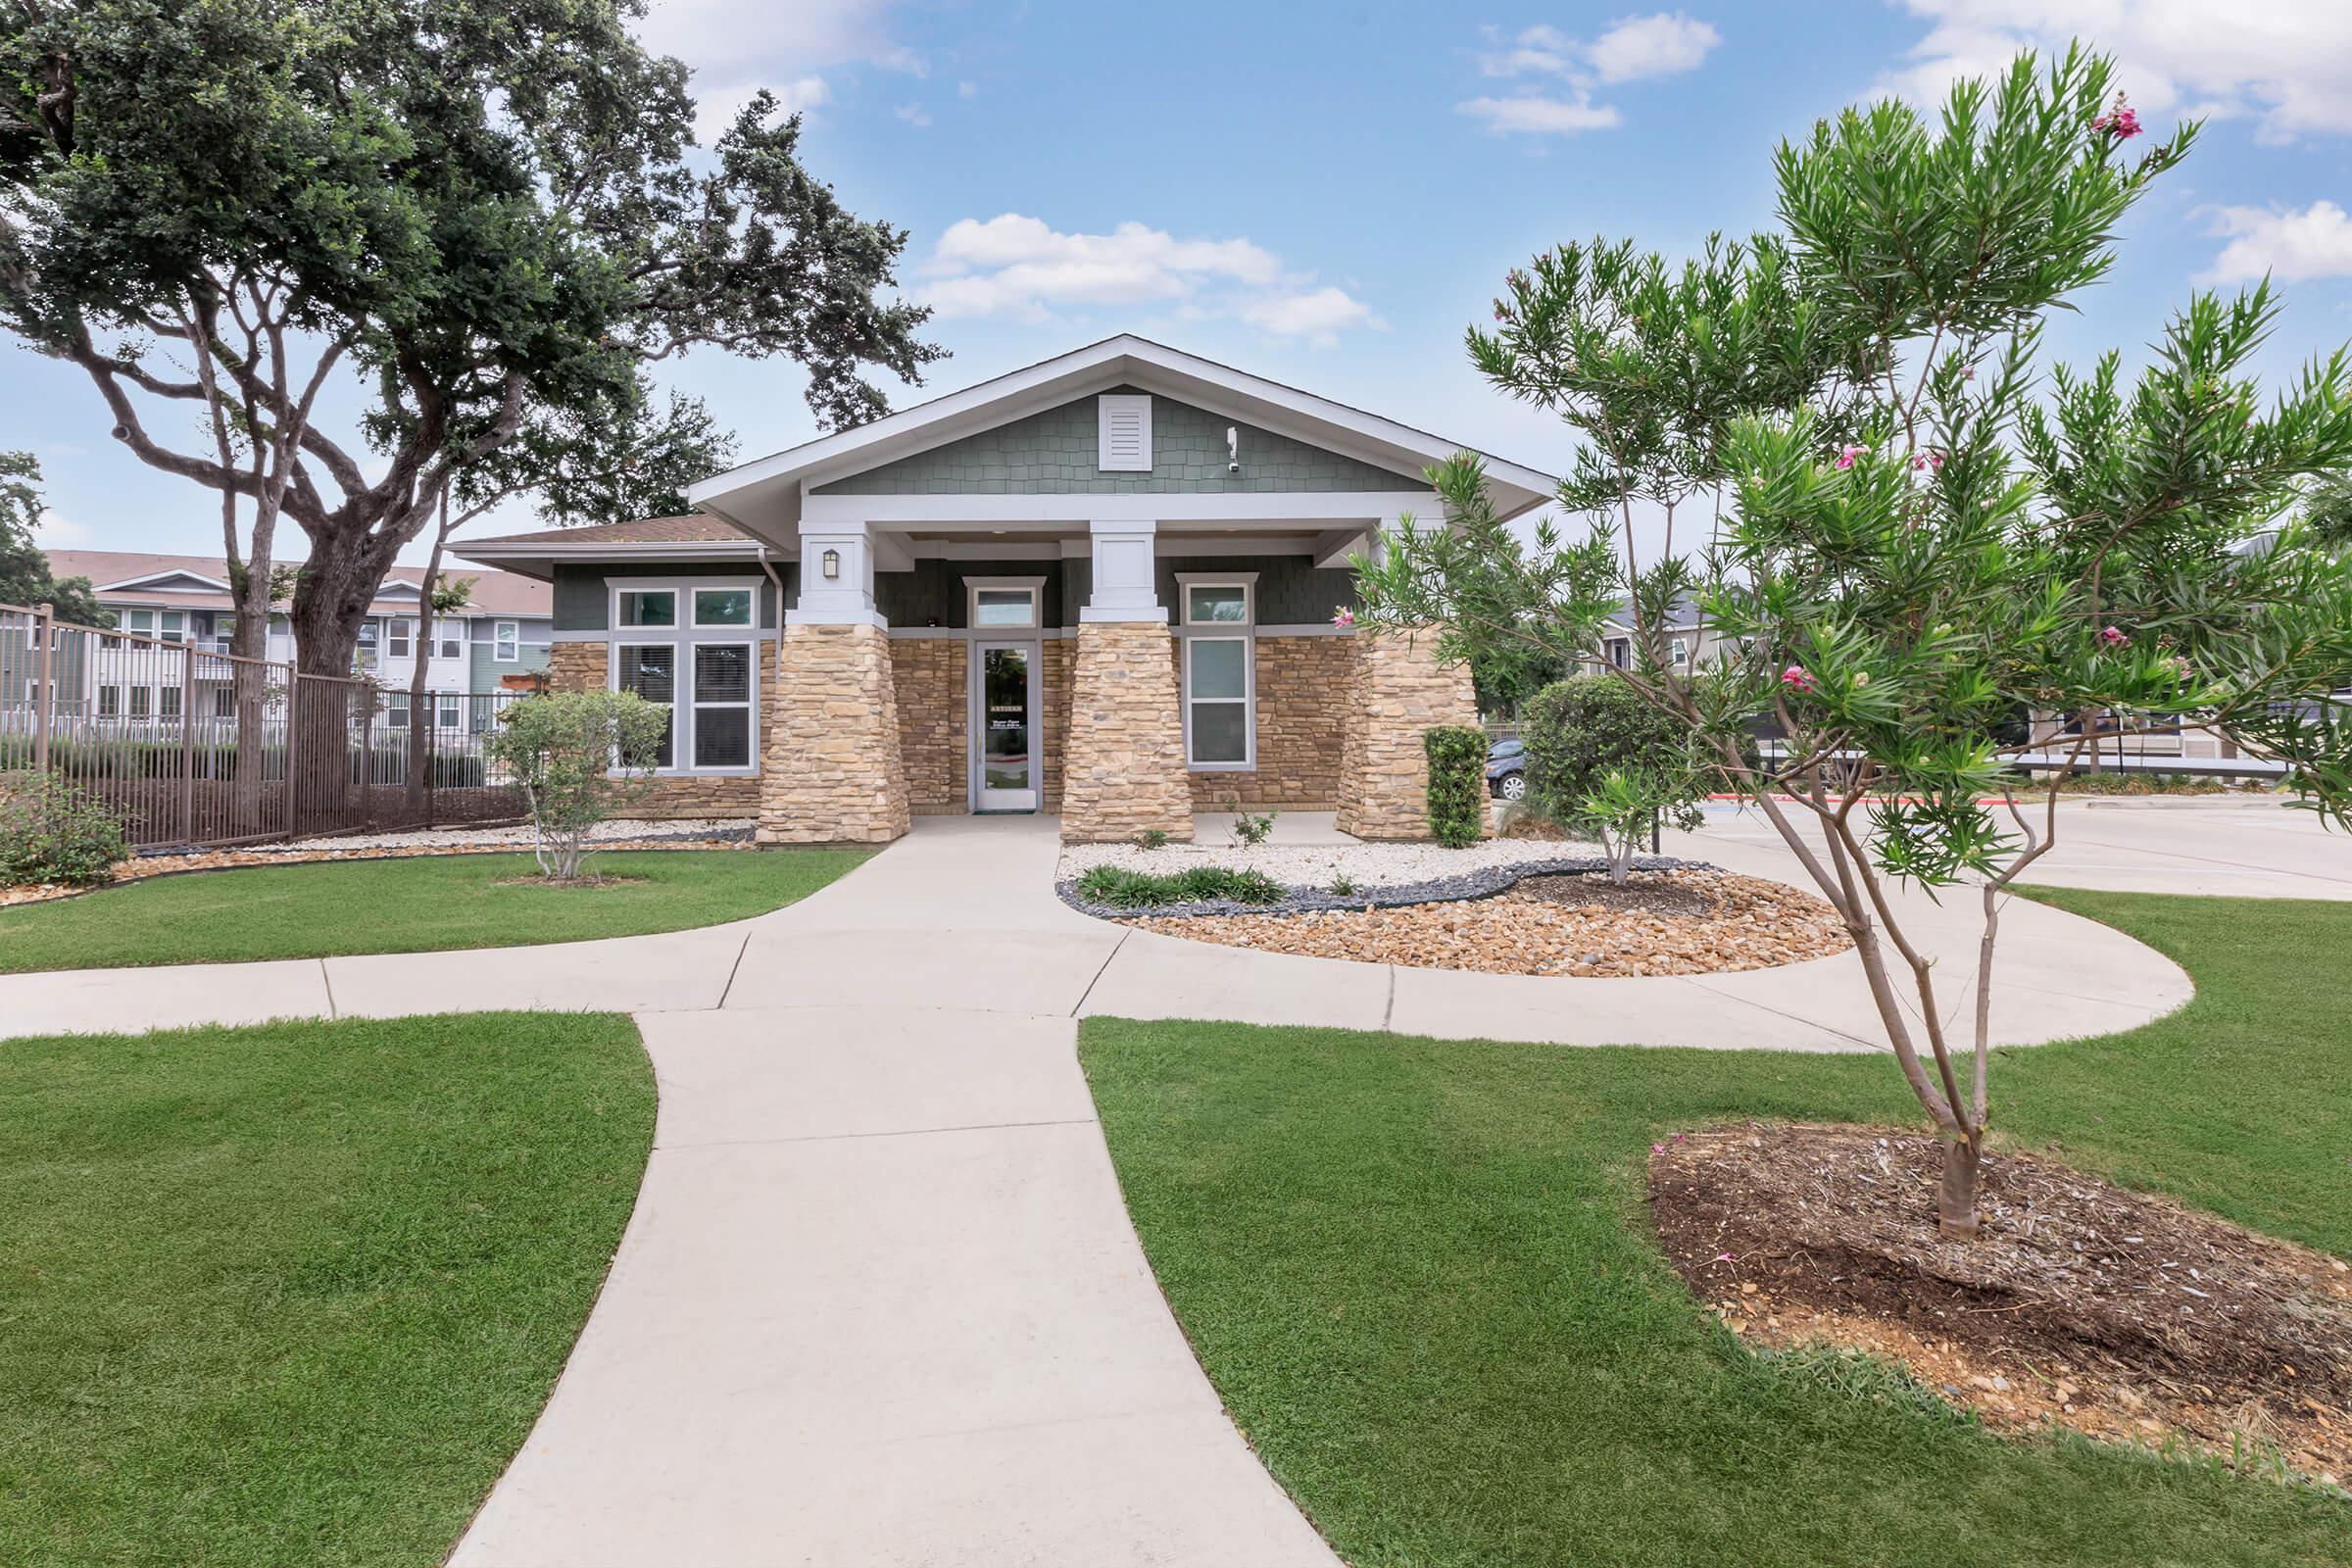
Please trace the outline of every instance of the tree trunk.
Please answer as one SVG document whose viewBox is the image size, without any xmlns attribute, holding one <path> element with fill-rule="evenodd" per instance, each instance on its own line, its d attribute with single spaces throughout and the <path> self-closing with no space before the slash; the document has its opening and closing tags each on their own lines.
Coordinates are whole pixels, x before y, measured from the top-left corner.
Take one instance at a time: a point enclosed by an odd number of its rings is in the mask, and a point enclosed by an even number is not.
<svg viewBox="0 0 2352 1568">
<path fill-rule="evenodd" d="M 235 787 L 233 793 L 233 830 L 237 836 L 256 836 L 274 826 L 264 821 L 264 794 L 269 766 L 266 739 L 268 683 L 267 654 L 270 617 L 269 583 L 273 567 L 265 548 L 249 554 L 243 573 L 232 573 L 232 611 L 234 625 L 229 647 L 234 719 Z"/>
<path fill-rule="evenodd" d="M 299 810 L 316 827 L 352 826 L 354 720 L 366 718 L 358 701 L 368 690 L 354 684 L 354 661 L 360 629 L 397 548 L 377 538 L 352 539 L 313 535 L 313 553 L 298 577 L 291 610 L 301 695 L 295 706 L 302 777 Z"/>
<path fill-rule="evenodd" d="M 1966 1139 L 1947 1137 L 1937 1200 L 1939 1236 L 1947 1240 L 1974 1240 L 1981 1225 L 1982 1149 L 1984 1131 L 1979 1129 Z"/>
</svg>

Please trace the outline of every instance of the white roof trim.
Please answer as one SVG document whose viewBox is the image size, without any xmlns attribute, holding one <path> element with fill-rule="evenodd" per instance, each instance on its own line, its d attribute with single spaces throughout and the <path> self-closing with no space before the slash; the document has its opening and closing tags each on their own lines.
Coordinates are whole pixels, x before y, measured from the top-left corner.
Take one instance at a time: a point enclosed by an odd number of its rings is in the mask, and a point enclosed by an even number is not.
<svg viewBox="0 0 2352 1568">
<path fill-rule="evenodd" d="M 167 582 L 181 581 L 197 584 L 208 590 L 224 593 L 230 592 L 227 581 L 213 578 L 186 568 L 169 568 L 118 581 L 96 585 L 92 592 L 100 594 L 129 591 L 143 588 L 154 589 Z"/>
<path fill-rule="evenodd" d="M 691 505 L 742 525 L 779 533 L 798 524 L 801 496 L 807 490 L 1085 396 L 1129 383 L 1393 469 L 1410 471 L 1451 456 L 1462 444 L 1129 334 L 1122 334 L 844 431 L 797 446 L 698 482 L 687 490 Z M 1521 514 L 1552 499 L 1557 477 L 1485 454 L 1504 516 Z"/>
</svg>

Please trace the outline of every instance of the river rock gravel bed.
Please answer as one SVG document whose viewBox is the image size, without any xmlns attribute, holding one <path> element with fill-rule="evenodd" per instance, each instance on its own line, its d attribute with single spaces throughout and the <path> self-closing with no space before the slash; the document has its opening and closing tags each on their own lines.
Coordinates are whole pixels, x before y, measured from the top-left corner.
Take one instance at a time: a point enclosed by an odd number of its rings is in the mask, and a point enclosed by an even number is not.
<svg viewBox="0 0 2352 1568">
<path fill-rule="evenodd" d="M 1783 884 L 1708 868 L 1639 870 L 1622 889 L 1592 871 L 1532 875 L 1492 896 L 1451 902 L 1266 911 L 1172 916 L 1162 911 L 1127 916 L 1127 923 L 1167 935 L 1254 950 L 1377 963 L 1504 974 L 1579 977 L 1629 977 L 1737 972 L 1824 957 L 1849 949 L 1851 942 L 1826 903 Z"/>
</svg>

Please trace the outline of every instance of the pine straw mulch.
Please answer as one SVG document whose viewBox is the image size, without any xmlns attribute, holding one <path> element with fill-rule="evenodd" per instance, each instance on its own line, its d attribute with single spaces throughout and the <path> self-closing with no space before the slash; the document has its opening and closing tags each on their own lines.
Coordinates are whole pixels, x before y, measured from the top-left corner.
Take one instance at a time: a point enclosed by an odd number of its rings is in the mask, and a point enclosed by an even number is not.
<svg viewBox="0 0 2352 1568">
<path fill-rule="evenodd" d="M 0 887 L 0 907 L 65 899 L 160 876 L 262 866 L 320 862 L 498 854 L 531 854 L 529 843 L 514 844 L 382 847 L 299 851 L 234 850 L 142 857 L 118 864 L 111 881 L 87 887 L 49 884 Z M 660 839 L 598 841 L 594 851 L 750 850 L 755 846 L 739 840 Z"/>
<path fill-rule="evenodd" d="M 1852 945 L 1827 903 L 1785 884 L 1720 871 L 1634 872 L 1625 886 L 1612 887 L 1602 875 L 1576 874 L 1531 877 L 1491 898 L 1373 908 L 1256 914 L 1138 917 L 1130 923 L 1165 934 L 1255 950 L 1410 966 L 1525 975 L 1610 977 L 1722 973 L 1775 966 L 1834 955 Z"/>
<path fill-rule="evenodd" d="M 1985 1157 L 1982 1235 L 1973 1243 L 1940 1241 L 1935 1218 L 1941 1145 L 1930 1136 L 1856 1127 L 1752 1125 L 1684 1133 L 1653 1149 L 1648 1167 L 1651 1211 L 1669 1258 L 1694 1291 L 1741 1337 L 1776 1348 L 1823 1342 L 1900 1362 L 1918 1382 L 2009 1430 L 2059 1426 L 2094 1437 L 2161 1447 L 2179 1440 L 2228 1458 L 2271 1456 L 2328 1486 L 2352 1478 L 2352 1276 L 2345 1262 L 2030 1154 L 1994 1152 Z"/>
</svg>

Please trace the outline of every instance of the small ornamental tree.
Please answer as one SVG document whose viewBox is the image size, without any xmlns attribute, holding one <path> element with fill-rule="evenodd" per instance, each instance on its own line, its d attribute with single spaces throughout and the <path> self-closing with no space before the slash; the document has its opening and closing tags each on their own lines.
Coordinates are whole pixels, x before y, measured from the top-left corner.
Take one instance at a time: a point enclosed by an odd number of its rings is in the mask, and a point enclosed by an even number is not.
<svg viewBox="0 0 2352 1568">
<path fill-rule="evenodd" d="M 534 697 L 511 706 L 485 741 L 485 754 L 524 791 L 534 828 L 534 852 L 541 873 L 553 881 L 578 880 L 590 830 L 619 808 L 643 797 L 669 721 L 668 710 L 630 693 L 580 691 Z"/>
<path fill-rule="evenodd" d="M 1628 881 L 1634 857 L 1663 812 L 1688 803 L 1690 787 L 1686 773 L 1670 768 L 1638 766 L 1609 768 L 1570 807 L 1568 822 L 1596 839 L 1604 849 L 1611 884 L 1622 886 Z"/>
<path fill-rule="evenodd" d="M 2230 299 L 2198 294 L 2163 331 L 2135 383 L 2111 353 L 2086 370 L 2035 371 L 2040 322 L 2112 267 L 2119 220 L 2194 141 L 2193 123 L 2143 154 L 2106 60 L 2075 50 L 2045 73 L 2025 56 L 1997 80 L 1957 83 L 1936 119 L 1892 99 L 1846 111 L 1775 155 L 1782 231 L 1671 268 L 1627 246 L 1561 246 L 1512 274 L 1470 354 L 1497 386 L 1563 416 L 1585 439 L 1561 502 L 1597 519 L 1592 538 L 1566 544 L 1547 526 L 1527 550 L 1494 516 L 1476 461 L 1461 456 L 1435 471 L 1448 526 L 1399 529 L 1360 577 L 1364 623 L 1443 626 L 1460 647 L 1514 640 L 1595 659 L 1604 625 L 1631 620 L 1632 663 L 1615 677 L 1683 727 L 1700 760 L 1768 818 L 1851 935 L 1898 1067 L 1947 1148 L 1937 1214 L 1946 1237 L 1975 1235 L 1985 1139 L 1994 953 L 2004 893 L 2053 843 L 2064 768 L 2021 784 L 2017 757 L 2046 751 L 2070 765 L 2097 736 L 2194 727 L 2285 762 L 2299 802 L 2339 822 L 2352 799 L 2352 728 L 2334 692 L 2352 683 L 2352 564 L 2289 513 L 2352 457 L 2352 376 L 2339 350 L 2266 404 L 2244 368 L 2278 314 L 2267 285 Z M 1936 970 L 1887 893 L 1895 882 L 1979 891 L 1982 955 L 1973 974 Z M 1706 669 L 1676 667 L 1665 647 L 1671 610 L 1693 597 L 1720 643 Z M 1636 559 L 1636 503 L 1666 516 L 1663 556 Z M 1762 714 L 1780 737 L 1757 753 L 1746 728 Z"/>
</svg>

